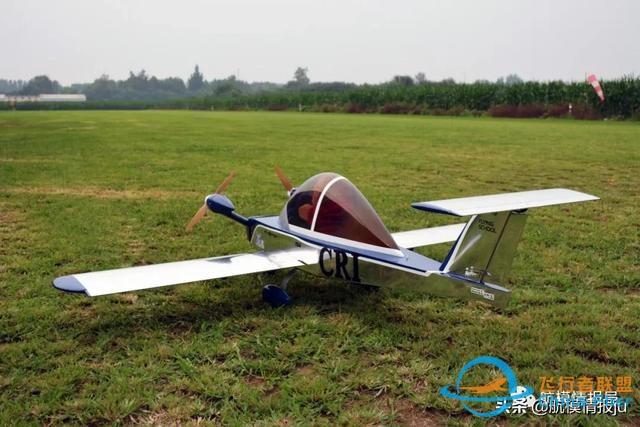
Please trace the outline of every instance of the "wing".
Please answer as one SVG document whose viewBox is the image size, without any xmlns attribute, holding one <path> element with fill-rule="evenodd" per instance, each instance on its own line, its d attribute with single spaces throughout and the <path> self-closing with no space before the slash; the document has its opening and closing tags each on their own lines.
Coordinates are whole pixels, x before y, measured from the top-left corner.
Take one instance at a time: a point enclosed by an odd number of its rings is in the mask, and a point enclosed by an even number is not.
<svg viewBox="0 0 640 427">
<path fill-rule="evenodd" d="M 464 228 L 465 224 L 461 223 L 462 224 L 456 224 L 427 228 L 413 230 L 401 232 L 393 233 L 392 236 L 396 243 L 401 247 L 409 249 L 425 246 L 456 241 Z"/>
<path fill-rule="evenodd" d="M 275 270 L 300 266 L 307 264 L 314 264 L 318 262 L 318 250 L 311 248 L 306 247 L 284 250 L 246 254 L 241 254 L 167 263 L 85 273 L 64 276 L 54 279 L 53 284 L 57 289 L 70 292 L 83 292 L 90 296 L 94 296 L 161 287 L 186 283 Z"/>
<path fill-rule="evenodd" d="M 560 204 L 581 202 L 600 199 L 595 196 L 568 189 L 558 188 L 550 189 L 527 191 L 470 197 L 413 203 L 412 205 L 415 209 L 457 216 L 466 216 L 526 209 Z"/>
</svg>

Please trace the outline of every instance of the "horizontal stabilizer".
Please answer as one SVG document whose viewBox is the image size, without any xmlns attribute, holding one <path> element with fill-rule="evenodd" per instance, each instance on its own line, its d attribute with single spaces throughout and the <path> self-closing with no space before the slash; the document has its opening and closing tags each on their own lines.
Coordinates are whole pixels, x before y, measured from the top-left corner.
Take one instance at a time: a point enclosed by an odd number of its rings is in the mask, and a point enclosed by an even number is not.
<svg viewBox="0 0 640 427">
<path fill-rule="evenodd" d="M 301 266 L 307 264 L 314 264 L 318 262 L 318 253 L 316 249 L 303 247 L 277 251 L 234 255 L 133 267 L 63 276 L 55 279 L 53 283 L 57 289 L 69 292 L 78 292 L 85 293 L 89 296 L 95 296 L 160 287 L 179 284 L 276 270 Z"/>
<path fill-rule="evenodd" d="M 409 249 L 431 245 L 453 242 L 458 238 L 466 224 L 462 223 L 460 224 L 456 224 L 406 231 L 402 232 L 392 233 L 392 236 L 395 242 L 401 247 Z"/>
<path fill-rule="evenodd" d="M 412 207 L 421 210 L 457 216 L 467 216 L 508 211 L 515 211 L 538 207 L 595 200 L 600 199 L 595 196 L 568 189 L 556 188 L 558 189 L 548 189 L 508 193 L 462 198 L 449 199 L 426 202 L 413 203 Z"/>
</svg>

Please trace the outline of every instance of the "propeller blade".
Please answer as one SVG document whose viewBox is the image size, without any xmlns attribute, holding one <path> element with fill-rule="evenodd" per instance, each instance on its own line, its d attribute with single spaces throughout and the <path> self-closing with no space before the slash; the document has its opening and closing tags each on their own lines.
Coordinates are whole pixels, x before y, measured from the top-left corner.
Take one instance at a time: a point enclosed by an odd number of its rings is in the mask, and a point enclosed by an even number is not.
<svg viewBox="0 0 640 427">
<path fill-rule="evenodd" d="M 193 227 L 201 221 L 206 215 L 208 211 L 208 207 L 206 201 L 198 210 L 192 218 L 185 228 L 187 232 L 192 231 Z M 223 193 L 235 176 L 235 172 L 231 172 L 221 183 L 217 188 L 214 193 L 219 194 Z"/>
<path fill-rule="evenodd" d="M 224 192 L 224 191 L 231 182 L 235 176 L 235 172 L 231 172 L 222 182 L 215 191 L 214 193 L 220 194 Z"/>
<path fill-rule="evenodd" d="M 295 187 L 293 185 L 287 176 L 284 173 L 280 167 L 276 165 L 275 168 L 276 175 L 277 175 L 285 189 L 289 192 Z"/>
<path fill-rule="evenodd" d="M 208 209 L 207 205 L 203 204 L 192 218 L 185 228 L 187 232 L 191 232 L 194 226 L 198 223 L 206 216 Z"/>
</svg>

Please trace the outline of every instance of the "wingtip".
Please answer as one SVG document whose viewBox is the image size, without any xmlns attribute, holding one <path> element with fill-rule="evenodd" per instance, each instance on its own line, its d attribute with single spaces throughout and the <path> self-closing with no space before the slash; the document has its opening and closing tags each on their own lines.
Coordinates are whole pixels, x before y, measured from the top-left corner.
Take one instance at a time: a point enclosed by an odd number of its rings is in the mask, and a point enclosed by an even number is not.
<svg viewBox="0 0 640 427">
<path fill-rule="evenodd" d="M 53 286 L 57 289 L 65 292 L 76 293 L 85 293 L 86 290 L 79 280 L 70 274 L 69 276 L 62 276 L 57 278 L 53 280 Z"/>
</svg>

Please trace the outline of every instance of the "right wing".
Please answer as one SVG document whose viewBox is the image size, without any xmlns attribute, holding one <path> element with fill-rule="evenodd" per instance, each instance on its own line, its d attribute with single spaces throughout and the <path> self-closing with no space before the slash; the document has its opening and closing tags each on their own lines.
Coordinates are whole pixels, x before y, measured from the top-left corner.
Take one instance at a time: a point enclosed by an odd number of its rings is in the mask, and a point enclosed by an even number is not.
<svg viewBox="0 0 640 427">
<path fill-rule="evenodd" d="M 457 216 L 467 216 L 508 211 L 523 210 L 536 207 L 550 206 L 560 204 L 581 202 L 600 199 L 596 196 L 563 188 L 548 189 L 507 193 L 450 199 L 427 202 L 418 202 L 411 205 L 415 209 Z"/>
<path fill-rule="evenodd" d="M 454 242 L 458 238 L 465 226 L 464 222 L 459 224 L 455 224 L 407 231 L 402 232 L 392 233 L 392 237 L 399 246 L 409 249 L 442 243 Z"/>
<path fill-rule="evenodd" d="M 89 296 L 95 296 L 153 288 L 254 273 L 270 271 L 318 263 L 318 250 L 307 247 L 267 252 L 258 252 L 250 254 L 242 254 L 150 265 L 109 270 L 69 275 L 56 278 L 53 282 L 54 287 L 64 291 L 85 293 Z"/>
</svg>

